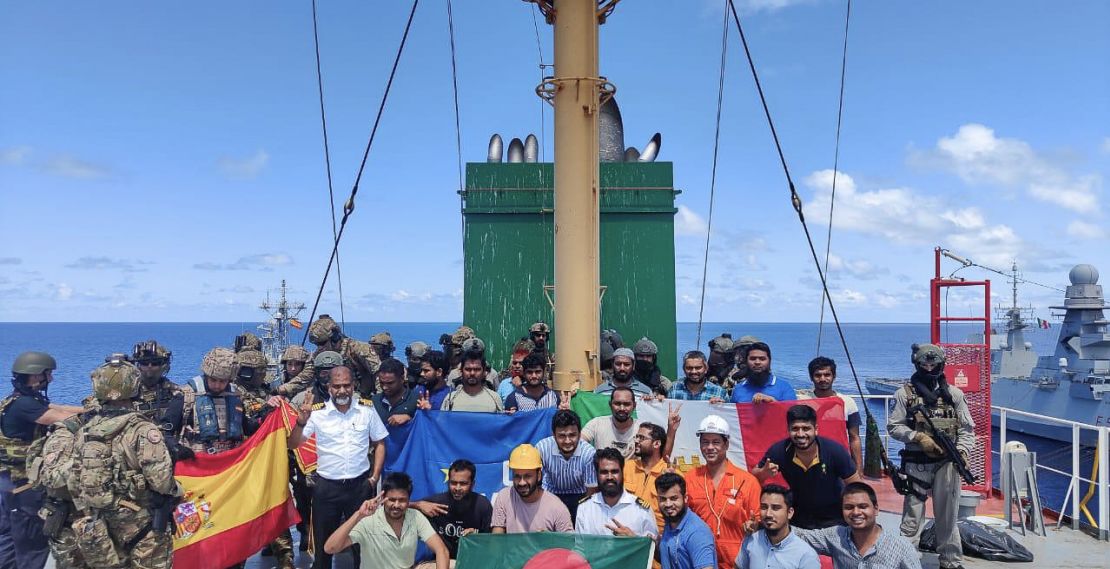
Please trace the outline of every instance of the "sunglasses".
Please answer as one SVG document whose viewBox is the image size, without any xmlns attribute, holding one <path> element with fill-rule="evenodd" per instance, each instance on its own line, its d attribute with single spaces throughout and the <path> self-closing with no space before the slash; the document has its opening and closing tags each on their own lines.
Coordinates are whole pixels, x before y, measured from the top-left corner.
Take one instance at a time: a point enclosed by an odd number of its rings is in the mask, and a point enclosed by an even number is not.
<svg viewBox="0 0 1110 569">
<path fill-rule="evenodd" d="M 139 361 L 139 366 L 160 366 L 164 365 L 166 360 L 162 358 L 156 359 L 147 359 Z"/>
</svg>

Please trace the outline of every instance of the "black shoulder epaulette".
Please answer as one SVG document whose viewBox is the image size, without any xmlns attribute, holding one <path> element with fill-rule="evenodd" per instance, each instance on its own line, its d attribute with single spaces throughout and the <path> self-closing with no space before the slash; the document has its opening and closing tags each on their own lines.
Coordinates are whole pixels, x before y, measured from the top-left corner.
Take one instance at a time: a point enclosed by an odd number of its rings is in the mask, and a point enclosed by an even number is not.
<svg viewBox="0 0 1110 569">
<path fill-rule="evenodd" d="M 318 402 L 320 403 L 315 403 L 311 406 L 313 411 L 323 409 L 326 403 L 322 402 Z"/>
<path fill-rule="evenodd" d="M 359 401 L 362 405 L 367 406 L 373 406 L 373 402 L 372 399 L 364 398 L 359 398 Z"/>
<path fill-rule="evenodd" d="M 586 494 L 584 497 L 579 500 L 579 504 L 583 504 L 589 500 L 591 498 L 592 494 Z"/>
<path fill-rule="evenodd" d="M 637 497 L 636 499 L 636 503 L 641 507 L 647 510 L 651 510 L 651 508 L 648 502 L 642 498 L 641 497 Z"/>
</svg>

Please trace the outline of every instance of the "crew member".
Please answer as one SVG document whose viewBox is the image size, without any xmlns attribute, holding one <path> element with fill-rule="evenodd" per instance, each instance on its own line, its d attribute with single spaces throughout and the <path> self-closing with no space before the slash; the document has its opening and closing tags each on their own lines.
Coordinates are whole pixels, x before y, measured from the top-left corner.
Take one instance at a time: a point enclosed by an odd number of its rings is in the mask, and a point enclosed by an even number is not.
<svg viewBox="0 0 1110 569">
<path fill-rule="evenodd" d="M 841 399 L 844 404 L 850 453 L 858 469 L 862 469 L 862 446 L 859 433 L 861 422 L 858 406 L 853 398 L 845 394 L 839 393 L 833 388 L 836 378 L 836 361 L 822 356 L 818 356 L 808 363 L 808 370 L 813 386 L 813 390 L 799 390 L 797 393 L 799 401 L 816 398 L 837 397 Z"/>
<path fill-rule="evenodd" d="M 948 384 L 944 375 L 945 352 L 935 344 L 924 344 L 916 347 L 911 359 L 916 369 L 908 384 L 894 393 L 894 406 L 889 418 L 888 431 L 892 437 L 906 445 L 902 455 L 902 468 L 917 492 L 932 495 L 938 553 L 941 567 L 947 569 L 962 567 L 962 544 L 957 525 L 961 480 L 954 461 L 961 461 L 965 467 L 969 464 L 968 456 L 975 445 L 974 424 L 963 391 Z M 911 538 L 917 535 L 925 512 L 925 501 L 911 492 L 905 496 L 901 530 L 902 535 Z M 958 450 L 957 456 L 951 456 L 937 441 L 942 436 L 947 437 Z"/>
<path fill-rule="evenodd" d="M 581 439 L 580 418 L 573 410 L 563 409 L 556 412 L 552 419 L 552 431 L 553 435 L 537 442 L 536 447 L 543 464 L 543 488 L 560 499 L 566 507 L 573 522 L 579 504 L 582 499 L 597 490 L 596 472 L 593 465 L 595 451 L 594 447 Z"/>
<path fill-rule="evenodd" d="M 460 538 L 476 533 L 491 533 L 492 505 L 488 498 L 473 491 L 476 475 L 476 467 L 470 460 L 458 459 L 449 466 L 447 474 L 448 491 L 427 497 L 410 505 L 425 515 L 448 548 L 451 559 L 457 559 Z"/>
<path fill-rule="evenodd" d="M 417 409 L 418 398 L 415 392 L 407 387 L 405 383 L 405 372 L 404 365 L 398 360 L 390 357 L 383 360 L 378 372 L 378 380 L 381 391 L 373 396 L 372 403 L 382 421 L 389 426 L 399 426 L 409 422 L 413 417 Z"/>
<path fill-rule="evenodd" d="M 688 505 L 687 485 L 683 477 L 675 473 L 664 473 L 654 482 L 659 502 L 658 506 L 663 515 L 665 525 L 659 541 L 659 558 L 663 569 L 718 569 L 716 548 L 712 531 L 698 515 L 692 513 Z"/>
<path fill-rule="evenodd" d="M 489 368 L 483 356 L 470 353 L 464 355 L 462 363 L 462 380 L 457 388 L 444 398 L 440 410 L 451 411 L 478 412 L 501 412 L 503 408 L 503 402 L 496 392 L 485 384 L 485 377 Z"/>
<path fill-rule="evenodd" d="M 626 462 L 623 479 L 627 490 L 647 502 L 654 512 L 659 533 L 663 531 L 663 517 L 658 505 L 658 496 L 655 481 L 670 467 L 662 455 L 666 439 L 666 432 L 661 426 L 648 422 L 644 422 L 639 425 L 638 431 L 634 438 L 636 449 L 633 459 Z"/>
<path fill-rule="evenodd" d="M 505 408 L 507 412 L 526 411 L 559 406 L 559 395 L 547 386 L 545 381 L 546 363 L 541 355 L 533 353 L 527 356 L 522 363 L 524 379 L 522 386 L 518 388 L 505 399 Z"/>
<path fill-rule="evenodd" d="M 637 432 L 640 421 L 632 417 L 636 407 L 636 399 L 632 390 L 627 387 L 618 387 L 611 392 L 609 404 L 611 414 L 607 416 L 599 416 L 592 419 L 582 428 L 582 439 L 598 449 L 612 447 L 619 451 L 627 458 L 632 456 L 635 451 L 636 446 L 633 439 Z"/>
<path fill-rule="evenodd" d="M 772 567 L 783 569 L 816 569 L 820 567 L 820 561 L 815 551 L 804 541 L 791 531 L 791 520 L 795 512 L 793 494 L 790 489 L 774 484 L 770 484 L 763 487 L 760 498 L 760 530 L 751 534 L 744 540 L 740 553 L 735 562 L 735 569 L 762 569 Z"/>
<path fill-rule="evenodd" d="M 435 409 L 440 410 L 444 400 L 453 390 L 446 384 L 446 377 L 450 371 L 447 359 L 443 352 L 436 350 L 430 350 L 424 355 L 421 365 L 421 384 L 414 388 L 418 398 L 418 408 L 426 410 Z"/>
<path fill-rule="evenodd" d="M 771 352 L 769 346 L 762 342 L 756 342 L 747 347 L 747 374 L 737 382 L 733 389 L 731 401 L 735 403 L 756 403 L 795 400 L 796 396 L 794 389 L 786 380 L 777 378 L 771 369 Z"/>
<path fill-rule="evenodd" d="M 649 396 L 654 394 L 652 388 L 638 380 L 634 376 L 635 355 L 631 349 L 622 347 L 614 350 L 611 375 L 604 382 L 595 388 L 594 393 L 599 394 L 610 394 L 618 387 L 630 388 L 637 397 Z"/>
<path fill-rule="evenodd" d="M 843 519 L 846 525 L 839 525 L 813 530 L 794 528 L 792 532 L 810 545 L 818 554 L 831 557 L 834 569 L 857 569 L 863 567 L 902 569 L 921 569 L 920 556 L 908 539 L 876 523 L 879 510 L 876 492 L 865 482 L 854 482 L 845 486 L 841 499 Z"/>
<path fill-rule="evenodd" d="M 642 537 L 656 538 L 658 532 L 653 513 L 648 503 L 625 489 L 623 480 L 624 458 L 617 449 L 607 448 L 596 452 L 593 462 L 599 491 L 583 499 L 579 506 L 575 522 L 575 529 L 578 534 Z"/>
<path fill-rule="evenodd" d="M 712 403 L 722 403 L 729 397 L 724 389 L 715 383 L 707 381 L 707 365 L 705 353 L 694 350 L 686 353 L 683 357 L 683 367 L 685 375 L 682 381 L 674 383 L 667 395 L 668 399 L 689 400 L 706 400 Z"/>
<path fill-rule="evenodd" d="M 563 502 L 543 488 L 543 464 L 538 450 L 530 444 L 523 444 L 516 447 L 510 454 L 508 466 L 512 474 L 512 486 L 501 489 L 494 499 L 494 507 L 491 521 L 492 533 L 522 533 L 552 531 L 565 532 L 573 532 L 573 523 L 569 512 Z"/>
</svg>

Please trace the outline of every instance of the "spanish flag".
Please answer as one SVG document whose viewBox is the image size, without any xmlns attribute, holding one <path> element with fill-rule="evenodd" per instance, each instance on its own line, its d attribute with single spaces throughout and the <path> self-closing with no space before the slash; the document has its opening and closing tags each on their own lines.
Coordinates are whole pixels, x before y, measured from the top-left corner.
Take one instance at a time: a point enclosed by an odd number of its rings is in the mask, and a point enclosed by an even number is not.
<svg viewBox="0 0 1110 569">
<path fill-rule="evenodd" d="M 294 318 L 290 318 L 289 320 L 289 324 L 294 328 L 299 330 L 303 328 L 303 323 L 301 323 L 298 319 Z"/>
<path fill-rule="evenodd" d="M 231 566 L 244 561 L 300 520 L 289 489 L 289 469 L 287 453 L 288 414 L 294 411 L 287 404 L 284 409 L 271 413 L 257 432 L 238 448 L 215 455 L 197 455 L 195 459 L 179 462 L 175 468 L 175 477 L 184 489 L 184 496 L 174 513 L 176 528 L 174 539 L 174 567 L 184 569 L 205 569 Z"/>
</svg>

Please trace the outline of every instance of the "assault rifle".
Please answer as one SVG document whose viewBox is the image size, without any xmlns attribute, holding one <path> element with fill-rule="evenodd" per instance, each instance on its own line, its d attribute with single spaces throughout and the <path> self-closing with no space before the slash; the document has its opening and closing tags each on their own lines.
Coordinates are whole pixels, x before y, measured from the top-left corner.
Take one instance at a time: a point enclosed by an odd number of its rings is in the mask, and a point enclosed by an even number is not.
<svg viewBox="0 0 1110 569">
<path fill-rule="evenodd" d="M 954 441 L 944 432 L 936 428 L 930 417 L 930 411 L 921 404 L 910 409 L 908 414 L 911 417 L 919 413 L 928 425 L 932 431 L 932 437 L 945 453 L 945 458 L 951 461 L 957 470 L 964 482 L 970 485 L 976 483 L 976 478 L 966 465 Z"/>
</svg>

